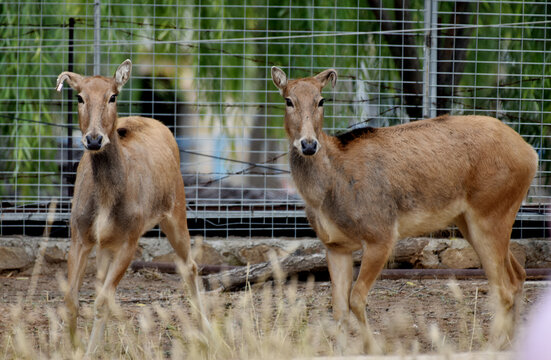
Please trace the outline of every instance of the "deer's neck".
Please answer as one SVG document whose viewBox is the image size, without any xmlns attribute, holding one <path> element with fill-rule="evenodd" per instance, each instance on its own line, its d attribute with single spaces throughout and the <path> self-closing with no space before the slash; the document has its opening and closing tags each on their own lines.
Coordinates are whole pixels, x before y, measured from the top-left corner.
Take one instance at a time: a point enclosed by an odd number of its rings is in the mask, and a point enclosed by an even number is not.
<svg viewBox="0 0 551 360">
<path fill-rule="evenodd" d="M 95 153 L 91 153 L 92 174 L 96 190 L 97 190 L 101 200 L 104 203 L 114 203 L 115 200 L 122 195 L 126 185 L 127 174 L 126 173 L 126 165 L 123 159 L 122 151 L 118 137 L 116 135 L 111 137 L 111 142 L 101 152 Z"/>
<path fill-rule="evenodd" d="M 290 164 L 292 176 L 296 186 L 300 194 L 308 205 L 312 207 L 320 207 L 327 193 L 331 189 L 337 175 L 331 159 L 332 149 L 331 143 L 324 140 L 321 144 L 321 148 L 317 154 L 313 156 L 302 156 L 294 146 L 291 147 L 290 154 Z"/>
</svg>

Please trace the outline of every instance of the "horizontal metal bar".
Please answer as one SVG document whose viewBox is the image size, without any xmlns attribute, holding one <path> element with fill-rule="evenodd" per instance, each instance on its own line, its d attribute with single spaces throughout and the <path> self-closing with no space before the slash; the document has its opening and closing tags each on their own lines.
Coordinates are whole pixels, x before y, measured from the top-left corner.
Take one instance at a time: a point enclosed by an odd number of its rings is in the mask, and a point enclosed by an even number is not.
<svg viewBox="0 0 551 360">
<path fill-rule="evenodd" d="M 188 210 L 187 215 L 188 219 L 240 219 L 281 218 L 306 218 L 305 210 L 258 210 L 250 209 L 248 210 Z M 0 221 L 38 221 L 36 222 L 51 220 L 56 221 L 70 221 L 70 213 L 66 212 L 56 212 L 51 216 L 46 212 L 3 212 L 0 216 Z M 516 217 L 517 221 L 547 221 L 551 219 L 549 214 L 539 213 L 519 212 Z"/>
</svg>

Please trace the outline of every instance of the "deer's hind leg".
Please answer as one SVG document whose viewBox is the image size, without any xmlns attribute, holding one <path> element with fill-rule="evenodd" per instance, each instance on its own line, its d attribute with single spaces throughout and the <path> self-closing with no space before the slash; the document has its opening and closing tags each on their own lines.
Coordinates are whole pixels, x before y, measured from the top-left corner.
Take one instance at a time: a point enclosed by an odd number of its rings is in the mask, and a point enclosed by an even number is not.
<svg viewBox="0 0 551 360">
<path fill-rule="evenodd" d="M 464 237 L 473 247 L 478 255 L 487 276 L 496 312 L 490 331 L 490 342 L 491 346 L 501 349 L 508 347 L 511 343 L 515 325 L 518 321 L 519 314 L 523 293 L 523 285 L 526 275 L 525 271 L 512 254 L 509 248 L 510 236 L 516 212 L 511 211 L 509 216 L 493 217 L 482 217 L 467 213 L 464 217 L 458 219 L 456 223 Z"/>
<path fill-rule="evenodd" d="M 192 305 L 196 310 L 198 319 L 202 330 L 204 331 L 210 328 L 206 315 L 203 304 L 200 297 L 198 268 L 191 255 L 191 248 L 189 230 L 188 231 L 185 203 L 176 205 L 172 213 L 163 219 L 160 223 L 161 230 L 165 233 L 171 245 L 174 249 L 181 263 L 180 269 L 183 271 L 182 275 L 191 295 L 190 299 Z"/>
</svg>

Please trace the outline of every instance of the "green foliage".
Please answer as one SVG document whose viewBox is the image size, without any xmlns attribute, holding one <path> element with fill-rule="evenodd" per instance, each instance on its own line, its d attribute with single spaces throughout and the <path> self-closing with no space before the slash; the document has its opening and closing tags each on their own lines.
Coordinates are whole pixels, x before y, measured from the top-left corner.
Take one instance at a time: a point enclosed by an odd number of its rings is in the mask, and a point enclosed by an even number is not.
<svg viewBox="0 0 551 360">
<path fill-rule="evenodd" d="M 548 35 L 548 23 L 517 26 L 495 26 L 501 24 L 512 24 L 526 22 L 540 22 L 547 19 L 541 15 L 546 13 L 547 4 L 543 2 L 527 6 L 521 3 L 486 3 L 482 2 L 480 13 L 494 13 L 499 11 L 501 6 L 502 16 L 479 16 L 475 19 L 478 25 L 486 26 L 474 31 L 469 52 L 469 60 L 463 75 L 459 92 L 462 97 L 455 100 L 455 111 L 496 116 L 509 124 L 535 147 L 546 160 L 550 156 L 544 152 L 551 146 L 547 134 L 551 111 L 551 81 L 548 64 L 551 59 L 551 42 Z M 545 161 L 542 166 L 546 169 L 550 166 Z"/>
<path fill-rule="evenodd" d="M 57 165 L 50 161 L 54 156 L 57 145 L 53 137 L 55 131 L 50 127 L 41 125 L 35 122 L 52 122 L 48 104 L 51 95 L 50 91 L 54 85 L 49 77 L 49 73 L 43 71 L 42 65 L 58 61 L 55 52 L 60 50 L 55 47 L 45 51 L 43 45 L 51 46 L 47 41 L 49 35 L 61 30 L 51 30 L 47 20 L 39 27 L 28 25 L 35 23 L 35 13 L 52 14 L 54 10 L 43 4 L 23 2 L 19 4 L 7 3 L 0 4 L 0 22 L 3 28 L 3 35 L 0 41 L 0 46 L 9 50 L 0 51 L 0 62 L 3 66 L 0 87 L 0 97 L 2 101 L 2 115 L 0 129 L 2 136 L 0 145 L 7 150 L 0 165 L 4 181 L 11 186 L 0 187 L 0 196 L 9 191 L 15 191 L 23 199 L 36 196 L 42 191 L 44 195 L 53 195 L 47 189 L 39 189 L 36 184 L 56 182 L 56 178 L 51 174 L 57 172 Z"/>
<path fill-rule="evenodd" d="M 170 0 L 166 1 L 134 0 L 131 5 L 123 1 L 104 2 L 101 7 L 102 74 L 113 73 L 113 65 L 131 56 L 134 63 L 150 66 L 155 88 L 174 92 L 173 98 L 181 97 L 181 77 L 192 77 L 194 111 L 224 125 L 227 112 L 237 112 L 242 118 L 258 115 L 265 117 L 266 133 L 269 138 L 284 138 L 282 127 L 283 102 L 270 80 L 270 68 L 274 65 L 282 67 L 290 78 L 306 77 L 332 66 L 340 72 L 337 89 L 324 91 L 329 105 L 326 109 L 327 127 L 335 131 L 374 117 L 400 121 L 407 116 L 400 87 L 401 71 L 394 60 L 376 12 L 384 10 L 395 23 L 407 18 L 412 29 L 424 28 L 424 1 L 412 0 L 405 12 L 400 8 L 371 9 L 366 7 L 370 1 L 359 4 L 356 0 L 328 1 L 248 0 L 239 2 L 224 0 Z M 36 196 L 42 190 L 34 184 L 56 184 L 60 182 L 60 165 L 53 160 L 65 129 L 22 120 L 62 123 L 69 104 L 53 88 L 56 76 L 67 68 L 68 18 L 75 18 L 75 71 L 91 76 L 93 59 L 93 3 L 74 0 L 63 3 L 46 0 L 41 2 L 3 2 L 0 6 L 0 24 L 4 28 L 0 44 L 0 62 L 3 67 L 0 77 L 1 131 L 0 145 L 7 150 L 0 164 L 4 179 L 13 186 L 0 188 L 0 195 Z M 451 111 L 455 113 L 473 113 L 493 115 L 511 124 L 539 149 L 550 148 L 547 132 L 548 115 L 551 111 L 549 70 L 550 50 L 546 23 L 527 26 L 495 26 L 501 24 L 544 20 L 548 5 L 544 2 L 527 5 L 516 2 L 481 2 L 472 7 L 471 23 L 484 26 L 473 30 L 467 49 L 465 67 L 456 86 Z M 136 113 L 141 97 L 140 91 L 122 92 L 120 113 Z M 439 1 L 440 23 L 453 23 L 455 2 Z M 420 31 L 414 35 L 413 56 L 422 68 L 424 34 Z M 139 90 L 144 80 L 139 75 L 133 77 L 127 86 Z"/>
</svg>

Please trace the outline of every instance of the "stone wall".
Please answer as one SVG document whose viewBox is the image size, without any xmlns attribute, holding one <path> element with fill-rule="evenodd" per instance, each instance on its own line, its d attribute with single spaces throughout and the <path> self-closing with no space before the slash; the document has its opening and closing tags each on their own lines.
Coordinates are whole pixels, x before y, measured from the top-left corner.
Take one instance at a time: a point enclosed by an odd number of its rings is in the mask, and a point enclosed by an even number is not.
<svg viewBox="0 0 551 360">
<path fill-rule="evenodd" d="M 309 238 L 299 239 L 279 238 L 275 239 L 257 238 L 253 239 L 239 238 L 210 239 L 203 240 L 200 236 L 192 239 L 194 256 L 198 264 L 217 264 L 240 265 L 253 264 L 267 261 L 271 251 L 280 257 L 321 253 L 325 252 L 323 245 L 317 239 Z M 463 239 L 408 238 L 399 241 L 387 267 L 394 268 L 421 268 L 438 269 L 453 268 L 457 269 L 480 268 L 480 262 L 472 247 Z M 0 271 L 11 270 L 24 270 L 30 268 L 41 252 L 47 265 L 66 262 L 69 239 L 14 236 L 15 237 L 0 237 Z M 512 251 L 519 262 L 527 268 L 544 268 L 551 267 L 551 239 L 531 239 L 529 240 L 512 240 L 511 245 Z M 141 238 L 135 260 L 167 262 L 173 260 L 174 254 L 166 238 Z M 354 258 L 359 261 L 361 254 L 357 253 Z M 93 267 L 94 261 L 89 261 Z"/>
</svg>

